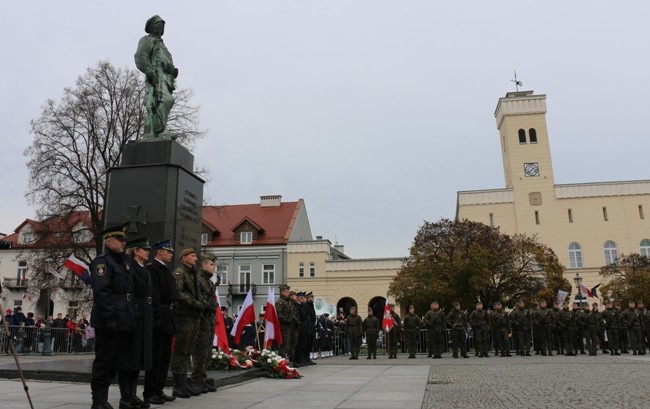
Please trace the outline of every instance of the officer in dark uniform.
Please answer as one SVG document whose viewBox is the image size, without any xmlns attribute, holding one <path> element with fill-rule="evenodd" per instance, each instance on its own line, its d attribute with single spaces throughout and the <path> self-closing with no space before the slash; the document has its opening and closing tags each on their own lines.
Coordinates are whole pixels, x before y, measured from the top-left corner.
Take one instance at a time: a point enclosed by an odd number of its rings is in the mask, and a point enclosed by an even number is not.
<svg viewBox="0 0 650 409">
<path fill-rule="evenodd" d="M 359 360 L 358 355 L 359 355 L 362 337 L 362 331 L 363 321 L 357 313 L 357 306 L 351 306 L 349 310 L 349 314 L 347 318 L 348 328 L 347 326 L 348 334 L 348 338 L 350 342 L 351 354 L 350 360 Z"/>
<path fill-rule="evenodd" d="M 124 252 L 126 238 L 123 227 L 115 226 L 105 229 L 102 233 L 105 249 L 105 253 L 95 258 L 91 264 L 92 283 L 93 297 L 94 301 L 91 314 L 91 321 L 96 332 L 95 359 L 93 363 L 91 376 L 92 408 L 103 409 L 112 407 L 107 403 L 110 384 L 115 376 L 120 352 L 129 347 L 128 340 L 135 325 L 137 308 L 134 293 L 134 287 L 129 258 Z"/>
<path fill-rule="evenodd" d="M 144 397 L 146 403 L 159 404 L 175 400 L 173 396 L 167 395 L 162 391 L 166 384 L 167 376 L 171 359 L 172 345 L 172 340 L 177 328 L 175 309 L 175 303 L 177 299 L 177 293 L 174 279 L 167 265 L 173 261 L 174 251 L 170 240 L 166 239 L 156 243 L 151 247 L 155 253 L 153 261 L 146 266 L 149 271 L 152 283 L 152 300 L 154 321 L 152 339 L 152 369 L 145 372 L 145 380 Z"/>
<path fill-rule="evenodd" d="M 314 306 L 314 296 L 312 292 L 305 293 L 307 310 L 309 315 L 308 326 L 308 342 L 309 348 L 305 355 L 305 362 L 310 365 L 314 365 L 317 363 L 312 360 L 312 356 L 316 355 L 308 352 L 311 351 L 315 352 L 314 346 L 316 331 L 316 312 Z"/>
<path fill-rule="evenodd" d="M 149 404 L 145 403 L 137 397 L 137 381 L 140 370 L 151 370 L 152 362 L 151 353 L 153 322 L 152 299 L 152 285 L 150 275 L 145 266 L 149 257 L 150 247 L 147 237 L 130 240 L 126 244 L 126 250 L 131 259 L 130 265 L 134 284 L 134 294 L 137 305 L 138 314 L 135 327 L 127 342 L 127 346 L 120 355 L 118 366 L 118 375 L 121 398 L 119 408 L 124 409 L 149 408 Z"/>
</svg>

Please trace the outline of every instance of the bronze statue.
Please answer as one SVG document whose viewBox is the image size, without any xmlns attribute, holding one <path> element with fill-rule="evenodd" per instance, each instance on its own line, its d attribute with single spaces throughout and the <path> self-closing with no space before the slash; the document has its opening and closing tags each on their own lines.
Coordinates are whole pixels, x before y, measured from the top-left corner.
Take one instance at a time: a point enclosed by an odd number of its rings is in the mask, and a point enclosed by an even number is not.
<svg viewBox="0 0 650 409">
<path fill-rule="evenodd" d="M 162 39 L 164 32 L 165 22 L 160 16 L 156 15 L 146 21 L 145 30 L 148 34 L 140 39 L 136 53 L 134 57 L 137 68 L 146 75 L 147 88 L 145 103 L 147 114 L 145 120 L 144 139 L 157 138 L 175 139 L 166 130 L 168 115 L 174 103 L 174 98 L 172 94 L 175 88 L 174 80 L 178 75 L 178 70 L 173 63 L 172 56 L 166 47 Z"/>
</svg>

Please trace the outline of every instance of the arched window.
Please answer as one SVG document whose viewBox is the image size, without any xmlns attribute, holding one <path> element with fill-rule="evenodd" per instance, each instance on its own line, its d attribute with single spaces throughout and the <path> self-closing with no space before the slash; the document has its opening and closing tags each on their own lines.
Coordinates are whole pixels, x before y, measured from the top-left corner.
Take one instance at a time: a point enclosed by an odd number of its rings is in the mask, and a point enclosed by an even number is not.
<svg viewBox="0 0 650 409">
<path fill-rule="evenodd" d="M 645 239 L 641 241 L 640 246 L 640 255 L 648 257 L 650 257 L 650 241 L 649 239 Z"/>
<path fill-rule="evenodd" d="M 607 241 L 604 246 L 605 264 L 608 265 L 615 263 L 617 261 L 618 255 L 617 246 L 615 242 L 611 241 Z"/>
<path fill-rule="evenodd" d="M 519 139 L 519 143 L 524 144 L 526 143 L 526 134 L 524 129 L 519 129 L 518 132 Z"/>
<path fill-rule="evenodd" d="M 576 242 L 572 242 L 569 246 L 569 264 L 570 268 L 583 268 L 583 263 L 582 250 L 580 245 Z"/>
<path fill-rule="evenodd" d="M 315 264 L 314 262 L 310 262 L 309 272 L 309 276 L 311 277 L 315 277 L 316 270 L 315 268 Z"/>
<path fill-rule="evenodd" d="M 534 128 L 530 128 L 529 131 L 529 135 L 530 143 L 537 143 L 537 138 L 536 131 Z"/>
<path fill-rule="evenodd" d="M 304 264 L 305 263 L 301 262 L 299 264 L 299 269 L 298 274 L 299 272 L 299 277 L 304 277 L 304 271 L 305 273 Z"/>
</svg>

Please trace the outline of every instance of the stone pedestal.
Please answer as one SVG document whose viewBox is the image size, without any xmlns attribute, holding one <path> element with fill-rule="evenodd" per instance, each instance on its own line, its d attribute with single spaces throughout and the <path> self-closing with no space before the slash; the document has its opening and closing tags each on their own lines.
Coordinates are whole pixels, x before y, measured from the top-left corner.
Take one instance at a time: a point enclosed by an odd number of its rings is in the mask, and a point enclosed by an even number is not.
<svg viewBox="0 0 650 409">
<path fill-rule="evenodd" d="M 176 250 L 176 262 L 179 252 L 184 248 L 194 248 L 200 255 L 202 224 L 203 180 L 193 173 L 193 154 L 173 140 L 155 140 L 130 143 L 125 146 L 120 166 L 109 170 L 107 196 L 104 211 L 105 226 L 128 223 L 127 233 L 129 238 L 148 236 L 151 244 L 170 237 Z"/>
</svg>

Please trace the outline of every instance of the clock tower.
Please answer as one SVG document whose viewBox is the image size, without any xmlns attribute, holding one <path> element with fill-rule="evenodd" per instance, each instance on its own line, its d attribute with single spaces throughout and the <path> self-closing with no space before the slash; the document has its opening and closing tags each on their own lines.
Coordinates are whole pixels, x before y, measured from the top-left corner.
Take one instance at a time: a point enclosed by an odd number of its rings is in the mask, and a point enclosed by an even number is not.
<svg viewBox="0 0 650 409">
<path fill-rule="evenodd" d="M 508 92 L 505 97 L 500 98 L 495 113 L 497 128 L 500 132 L 506 188 L 514 188 L 527 186 L 533 188 L 538 185 L 554 185 L 554 180 L 547 129 L 545 116 L 546 112 L 546 95 L 534 95 L 532 91 Z"/>
</svg>

